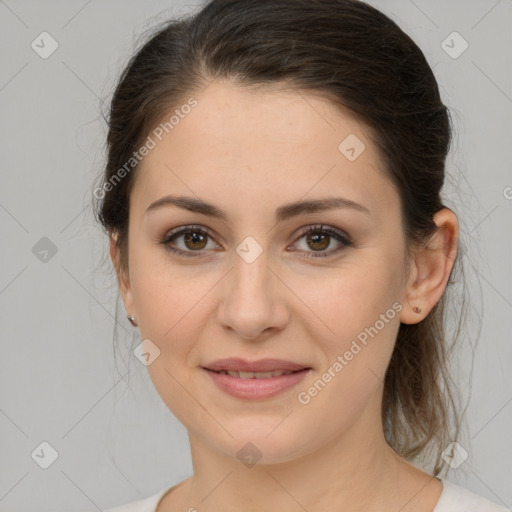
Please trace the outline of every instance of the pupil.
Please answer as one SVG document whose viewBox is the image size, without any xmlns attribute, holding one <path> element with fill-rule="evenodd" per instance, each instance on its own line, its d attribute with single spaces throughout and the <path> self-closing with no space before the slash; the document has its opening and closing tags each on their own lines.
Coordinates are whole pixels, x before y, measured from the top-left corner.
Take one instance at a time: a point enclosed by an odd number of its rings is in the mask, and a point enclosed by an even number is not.
<svg viewBox="0 0 512 512">
<path fill-rule="evenodd" d="M 194 234 L 186 234 L 185 238 L 187 245 L 190 241 L 190 243 L 195 244 L 202 241 L 203 242 L 205 241 L 205 237 L 203 235 L 199 234 L 196 232 L 191 232 Z M 202 246 L 201 244 L 200 247 L 190 247 L 188 248 L 195 249 L 200 249 L 204 247 L 204 242 Z"/>
<path fill-rule="evenodd" d="M 322 250 L 326 249 L 328 247 L 329 243 L 329 236 L 325 235 L 317 234 L 313 234 L 308 237 L 308 241 L 312 241 L 315 245 L 316 244 L 320 243 L 322 245 L 319 247 L 317 247 L 317 249 Z M 318 240 L 321 239 L 320 241 Z"/>
</svg>

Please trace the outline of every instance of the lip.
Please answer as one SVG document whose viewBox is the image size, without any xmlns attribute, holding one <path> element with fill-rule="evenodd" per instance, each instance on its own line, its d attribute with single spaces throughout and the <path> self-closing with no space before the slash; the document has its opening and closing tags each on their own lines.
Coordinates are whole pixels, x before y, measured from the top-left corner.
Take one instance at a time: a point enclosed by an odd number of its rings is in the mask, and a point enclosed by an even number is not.
<svg viewBox="0 0 512 512">
<path fill-rule="evenodd" d="M 307 365 L 279 359 L 273 359 L 269 358 L 252 361 L 250 361 L 240 358 L 228 358 L 224 359 L 219 359 L 202 367 L 208 370 L 219 371 L 223 370 L 230 371 L 262 372 L 277 371 L 296 371 L 309 368 L 311 368 Z"/>
<path fill-rule="evenodd" d="M 248 361 L 238 358 L 230 358 L 216 361 L 203 368 L 220 390 L 233 397 L 244 399 L 265 399 L 273 397 L 295 386 L 305 378 L 312 368 L 298 363 L 275 359 L 264 359 L 256 361 Z M 282 370 L 295 372 L 290 374 L 258 379 L 254 378 L 243 379 L 225 374 L 217 373 L 221 370 L 232 371 L 265 372 Z"/>
<path fill-rule="evenodd" d="M 311 370 L 310 368 L 299 370 L 294 373 L 273 377 L 259 379 L 255 378 L 242 379 L 203 368 L 220 390 L 234 397 L 244 399 L 265 399 L 273 397 L 297 385 Z"/>
</svg>

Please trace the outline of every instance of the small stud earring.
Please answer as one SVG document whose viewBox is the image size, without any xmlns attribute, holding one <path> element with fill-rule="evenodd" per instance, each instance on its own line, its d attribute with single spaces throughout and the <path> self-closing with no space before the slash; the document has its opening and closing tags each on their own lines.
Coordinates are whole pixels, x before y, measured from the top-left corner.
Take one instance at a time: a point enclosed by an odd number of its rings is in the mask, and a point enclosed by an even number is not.
<svg viewBox="0 0 512 512">
<path fill-rule="evenodd" d="M 415 306 L 413 309 L 414 312 L 419 314 L 420 312 L 421 314 L 422 309 L 421 307 Z"/>
<path fill-rule="evenodd" d="M 135 318 L 131 315 L 127 315 L 127 317 L 130 322 L 133 326 L 137 327 L 139 325 L 135 322 Z"/>
</svg>

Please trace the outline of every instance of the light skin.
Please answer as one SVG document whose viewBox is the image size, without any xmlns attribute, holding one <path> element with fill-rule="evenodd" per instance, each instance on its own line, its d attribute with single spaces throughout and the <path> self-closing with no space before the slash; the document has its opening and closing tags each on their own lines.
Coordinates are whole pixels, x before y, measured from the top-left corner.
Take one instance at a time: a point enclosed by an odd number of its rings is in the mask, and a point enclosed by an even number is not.
<svg viewBox="0 0 512 512">
<path fill-rule="evenodd" d="M 443 488 L 440 480 L 398 457 L 385 441 L 380 414 L 384 377 L 400 324 L 421 322 L 443 295 L 457 252 L 458 224 L 454 212 L 444 208 L 433 217 L 438 227 L 428 250 L 420 247 L 407 259 L 398 192 L 381 171 L 382 164 L 368 128 L 326 100 L 312 94 L 272 90 L 250 91 L 228 81 L 215 81 L 195 96 L 199 104 L 142 160 L 130 198 L 128 268 L 122 266 L 113 233 L 110 249 L 126 311 L 137 319 L 141 339 L 151 339 L 161 353 L 148 367 L 150 377 L 164 402 L 189 431 L 194 474 L 161 499 L 158 512 L 195 509 L 202 512 L 279 510 L 338 511 L 341 504 L 351 504 L 343 510 L 362 511 L 432 512 Z M 244 400 L 228 396 L 216 387 L 202 367 L 217 359 L 236 356 L 251 360 L 269 357 L 294 361 L 314 368 L 299 385 L 267 400 Z M 403 307 L 307 405 L 299 402 L 296 395 L 312 386 L 367 326 L 372 326 L 397 302 Z M 369 213 L 345 207 L 302 214 L 276 223 L 274 211 L 286 203 L 340 196 L 364 205 Z M 170 205 L 145 212 L 151 203 L 169 194 L 194 198 L 210 203 L 227 214 L 224 220 Z M 200 245 L 181 236 L 169 244 L 196 257 L 170 253 L 160 241 L 170 230 L 191 225 L 199 226 L 209 234 Z M 327 247 L 301 234 L 301 228 L 320 225 L 338 230 L 353 243 L 345 246 L 331 235 Z M 337 147 L 349 134 L 355 134 L 367 148 L 352 162 Z M 262 254 L 249 264 L 235 250 L 249 235 L 262 247 Z M 262 457 L 253 467 L 246 467 L 236 455 L 247 442 L 254 443 Z M 423 308 L 420 314 L 413 311 L 414 305 Z M 331 255 L 314 257 L 323 250 Z"/>
</svg>

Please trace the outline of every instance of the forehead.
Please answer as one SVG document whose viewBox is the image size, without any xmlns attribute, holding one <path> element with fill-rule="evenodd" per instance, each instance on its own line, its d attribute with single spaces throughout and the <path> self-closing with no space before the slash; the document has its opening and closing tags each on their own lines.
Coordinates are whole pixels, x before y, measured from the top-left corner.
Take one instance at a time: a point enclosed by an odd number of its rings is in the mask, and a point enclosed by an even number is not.
<svg viewBox="0 0 512 512">
<path fill-rule="evenodd" d="M 163 195 L 180 193 L 200 197 L 235 210 L 250 211 L 249 204 L 263 208 L 267 203 L 285 203 L 295 201 L 305 196 L 313 198 L 340 195 L 365 204 L 371 203 L 375 212 L 392 208 L 398 200 L 395 189 L 379 170 L 381 163 L 367 127 L 326 99 L 319 96 L 297 91 L 285 91 L 267 88 L 249 89 L 224 81 L 214 81 L 201 93 L 194 95 L 197 105 L 180 116 L 178 122 L 158 139 L 153 135 L 156 145 L 142 161 L 137 172 L 137 181 L 134 190 L 134 207 L 141 208 Z"/>
</svg>

